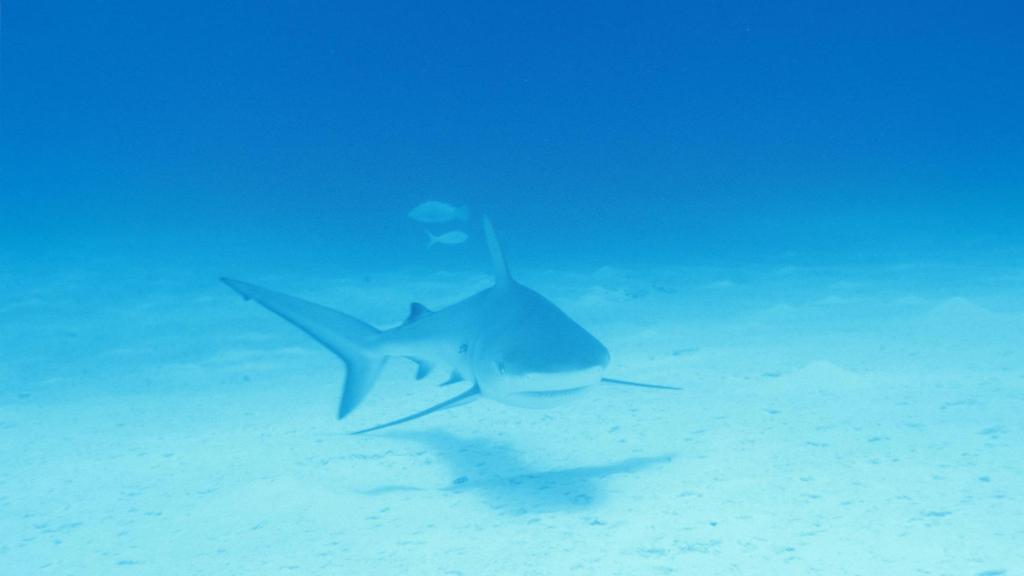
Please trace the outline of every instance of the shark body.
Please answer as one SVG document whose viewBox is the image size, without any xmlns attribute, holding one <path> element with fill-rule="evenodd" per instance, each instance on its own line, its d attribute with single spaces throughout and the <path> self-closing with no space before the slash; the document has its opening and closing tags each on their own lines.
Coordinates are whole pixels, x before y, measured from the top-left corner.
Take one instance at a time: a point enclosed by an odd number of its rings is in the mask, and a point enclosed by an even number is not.
<svg viewBox="0 0 1024 576">
<path fill-rule="evenodd" d="M 501 248 L 488 218 L 483 218 L 484 231 L 495 270 L 495 285 L 446 308 L 434 312 L 415 302 L 405 323 L 383 332 L 347 314 L 294 297 L 228 278 L 221 279 L 247 299 L 253 299 L 306 332 L 345 361 L 347 371 L 337 415 L 342 420 L 361 403 L 375 383 L 383 362 L 390 357 L 405 357 L 418 364 L 417 379 L 425 378 L 437 364 L 452 368 L 452 375 L 444 385 L 468 382 L 471 386 L 452 398 L 415 414 L 356 432 L 361 433 L 388 427 L 482 398 L 516 406 L 544 408 L 562 403 L 595 385 L 610 384 L 669 389 L 673 387 L 644 384 L 603 377 L 611 356 L 605 346 L 545 297 L 515 281 L 510 274 Z"/>
</svg>

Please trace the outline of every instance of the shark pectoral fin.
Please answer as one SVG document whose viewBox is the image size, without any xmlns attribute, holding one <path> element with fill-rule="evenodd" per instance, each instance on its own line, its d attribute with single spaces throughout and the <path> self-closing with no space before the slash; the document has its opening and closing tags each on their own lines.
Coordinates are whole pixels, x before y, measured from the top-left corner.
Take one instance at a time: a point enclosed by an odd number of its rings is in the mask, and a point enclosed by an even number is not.
<svg viewBox="0 0 1024 576">
<path fill-rule="evenodd" d="M 454 397 L 424 410 L 405 417 L 372 427 L 353 432 L 352 434 L 356 435 L 378 430 L 414 420 L 433 413 L 465 404 L 469 403 L 479 397 L 480 391 L 478 386 L 474 386 Z"/>
<path fill-rule="evenodd" d="M 602 378 L 600 382 L 607 384 L 646 388 L 653 389 L 676 390 L 682 390 L 682 388 L 670 386 L 641 383 L 609 378 Z"/>
</svg>

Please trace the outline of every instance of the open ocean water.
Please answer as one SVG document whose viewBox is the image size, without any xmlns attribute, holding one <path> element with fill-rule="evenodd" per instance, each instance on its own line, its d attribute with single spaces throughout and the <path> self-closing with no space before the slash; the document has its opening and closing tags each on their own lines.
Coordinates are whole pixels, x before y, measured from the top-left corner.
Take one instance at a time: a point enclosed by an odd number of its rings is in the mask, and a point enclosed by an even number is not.
<svg viewBox="0 0 1024 576">
<path fill-rule="evenodd" d="M 0 575 L 798 574 L 1012 576 L 1024 574 L 1024 7 L 1015 2 L 508 2 L 34 2 L 3 4 L 0 226 Z M 544 379 L 550 372 L 576 379 L 586 339 L 520 299 L 468 310 L 461 383 L 450 385 L 452 349 L 424 350 L 423 379 L 404 352 L 386 361 L 360 330 L 304 309 L 297 322 L 346 356 L 373 358 L 376 378 L 363 403 L 337 420 L 343 383 L 351 400 L 355 372 L 312 338 L 219 281 L 226 276 L 335 308 L 378 328 L 433 326 L 445 308 L 503 281 L 485 240 L 483 215 L 492 221 L 513 278 L 547 298 L 608 350 L 605 377 L 680 388 L 672 391 L 595 382 L 579 394 Z M 351 433 L 426 409 L 477 385 L 483 397 L 382 431 Z M 496 400 L 498 385 L 532 386 L 525 397 L 553 405 L 531 409 Z M 428 201 L 446 203 L 426 216 L 412 209 Z"/>
</svg>

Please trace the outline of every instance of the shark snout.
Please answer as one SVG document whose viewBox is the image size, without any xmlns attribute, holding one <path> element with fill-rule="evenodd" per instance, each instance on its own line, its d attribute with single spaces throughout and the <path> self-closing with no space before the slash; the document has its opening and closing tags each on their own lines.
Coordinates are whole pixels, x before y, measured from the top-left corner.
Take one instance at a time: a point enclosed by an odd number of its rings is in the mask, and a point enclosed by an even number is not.
<svg viewBox="0 0 1024 576">
<path fill-rule="evenodd" d="M 518 323 L 490 333 L 477 348 L 473 361 L 474 374 L 483 395 L 507 404 L 528 407 L 544 407 L 556 404 L 600 383 L 605 369 L 609 363 L 609 353 L 603 344 L 547 302 L 535 302 L 527 317 L 531 323 Z"/>
</svg>

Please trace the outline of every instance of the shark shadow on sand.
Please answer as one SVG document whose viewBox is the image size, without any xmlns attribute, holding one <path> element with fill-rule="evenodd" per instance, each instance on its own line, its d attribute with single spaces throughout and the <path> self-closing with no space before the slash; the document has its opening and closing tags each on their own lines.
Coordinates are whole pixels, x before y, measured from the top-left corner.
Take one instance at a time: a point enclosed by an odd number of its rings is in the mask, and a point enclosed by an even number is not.
<svg viewBox="0 0 1024 576">
<path fill-rule="evenodd" d="M 378 495 L 391 492 L 435 490 L 454 493 L 476 493 L 494 510 L 507 514 L 522 514 L 584 509 L 599 504 L 607 498 L 606 481 L 610 476 L 637 473 L 654 466 L 669 463 L 674 455 L 670 454 L 654 457 L 636 457 L 619 460 L 608 464 L 543 470 L 533 468 L 521 458 L 520 452 L 507 443 L 491 439 L 478 437 L 462 437 L 440 430 L 421 431 L 395 431 L 387 433 L 386 437 L 409 441 L 422 445 L 441 460 L 451 471 L 453 479 L 450 484 L 435 489 L 404 485 L 386 485 L 363 491 L 366 495 Z"/>
</svg>

